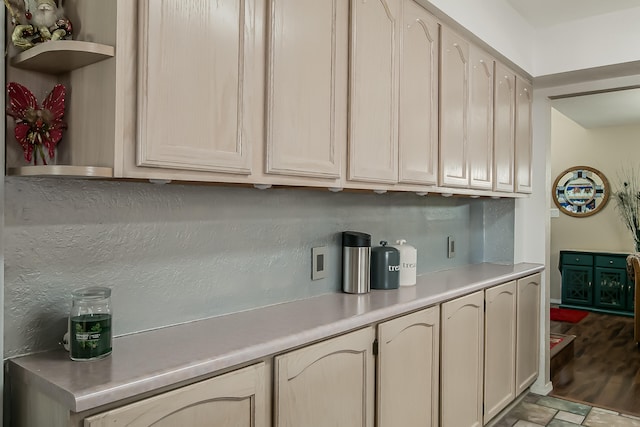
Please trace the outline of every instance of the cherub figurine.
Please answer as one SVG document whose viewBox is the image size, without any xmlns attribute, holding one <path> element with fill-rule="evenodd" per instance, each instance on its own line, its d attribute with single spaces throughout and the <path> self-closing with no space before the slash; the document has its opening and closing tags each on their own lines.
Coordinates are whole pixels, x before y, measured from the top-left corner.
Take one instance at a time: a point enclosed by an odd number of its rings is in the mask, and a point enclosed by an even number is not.
<svg viewBox="0 0 640 427">
<path fill-rule="evenodd" d="M 12 41 L 15 46 L 24 50 L 28 49 L 40 43 L 52 40 L 71 39 L 72 27 L 71 23 L 64 15 L 64 9 L 53 0 L 4 0 L 7 8 L 12 18 L 12 22 L 15 27 L 12 34 Z"/>
</svg>

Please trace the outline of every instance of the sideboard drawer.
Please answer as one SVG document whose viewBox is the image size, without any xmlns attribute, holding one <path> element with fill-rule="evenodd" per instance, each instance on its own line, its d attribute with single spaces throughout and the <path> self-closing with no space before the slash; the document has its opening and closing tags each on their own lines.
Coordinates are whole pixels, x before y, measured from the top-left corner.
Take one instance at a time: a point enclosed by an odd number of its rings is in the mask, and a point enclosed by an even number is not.
<svg viewBox="0 0 640 427">
<path fill-rule="evenodd" d="M 626 257 L 614 256 L 610 256 L 596 255 L 595 260 L 595 266 L 600 267 L 622 268 L 622 269 L 626 268 Z"/>
<path fill-rule="evenodd" d="M 593 265 L 593 255 L 590 255 L 578 253 L 564 253 L 561 260 L 563 265 L 567 264 L 574 265 L 590 266 Z"/>
</svg>

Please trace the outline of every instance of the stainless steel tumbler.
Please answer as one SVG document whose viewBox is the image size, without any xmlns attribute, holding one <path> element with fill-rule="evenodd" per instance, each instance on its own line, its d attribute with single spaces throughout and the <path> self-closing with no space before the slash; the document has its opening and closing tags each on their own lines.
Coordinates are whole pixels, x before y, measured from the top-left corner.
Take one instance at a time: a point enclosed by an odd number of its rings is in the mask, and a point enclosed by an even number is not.
<svg viewBox="0 0 640 427">
<path fill-rule="evenodd" d="M 370 267 L 371 245 L 371 236 L 365 233 L 350 231 L 346 231 L 342 233 L 343 251 L 343 292 L 354 294 L 363 294 L 370 292 Z"/>
</svg>

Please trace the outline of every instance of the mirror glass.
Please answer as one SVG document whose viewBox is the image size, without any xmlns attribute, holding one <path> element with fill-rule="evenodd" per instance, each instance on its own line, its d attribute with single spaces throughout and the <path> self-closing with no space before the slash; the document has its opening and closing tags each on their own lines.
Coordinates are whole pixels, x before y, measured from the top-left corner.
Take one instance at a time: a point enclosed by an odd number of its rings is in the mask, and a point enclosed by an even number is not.
<svg viewBox="0 0 640 427">
<path fill-rule="evenodd" d="M 553 200 L 560 211 L 568 215 L 576 217 L 584 217 L 592 215 L 601 210 L 606 204 L 609 198 L 610 189 L 609 184 L 605 176 L 599 171 L 593 168 L 585 166 L 576 166 L 563 171 L 556 179 L 553 185 Z"/>
</svg>

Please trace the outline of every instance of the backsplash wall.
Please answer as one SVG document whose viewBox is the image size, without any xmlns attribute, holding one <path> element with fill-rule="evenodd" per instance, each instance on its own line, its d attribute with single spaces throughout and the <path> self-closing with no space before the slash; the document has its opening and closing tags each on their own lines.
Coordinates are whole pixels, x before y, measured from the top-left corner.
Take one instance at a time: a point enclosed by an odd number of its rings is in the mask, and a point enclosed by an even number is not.
<svg viewBox="0 0 640 427">
<path fill-rule="evenodd" d="M 445 198 L 438 196 L 419 197 L 411 193 L 331 193 L 325 190 L 279 189 L 262 190 L 216 186 L 158 185 L 146 183 L 9 177 L 5 179 L 5 358 L 55 348 L 66 330 L 71 290 L 86 286 L 111 286 L 116 336 L 339 291 L 341 287 L 341 231 L 352 230 L 371 233 L 374 247 L 382 238 L 391 242 L 403 238 L 418 249 L 418 274 L 484 261 L 502 263 L 513 263 L 514 201 L 510 199 Z M 328 278 L 311 282 L 311 247 L 328 245 Z M 456 258 L 446 258 L 446 238 L 450 235 L 456 237 Z"/>
</svg>

